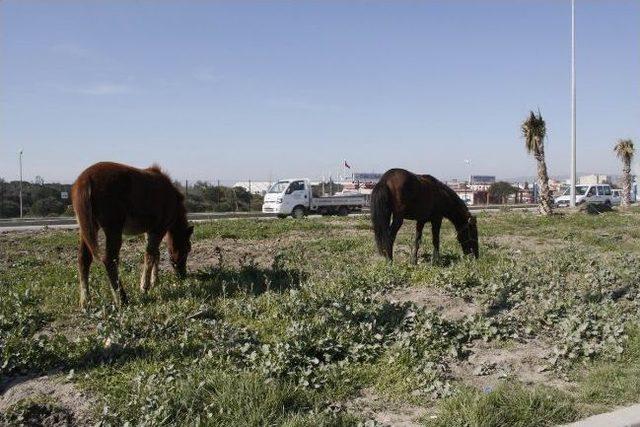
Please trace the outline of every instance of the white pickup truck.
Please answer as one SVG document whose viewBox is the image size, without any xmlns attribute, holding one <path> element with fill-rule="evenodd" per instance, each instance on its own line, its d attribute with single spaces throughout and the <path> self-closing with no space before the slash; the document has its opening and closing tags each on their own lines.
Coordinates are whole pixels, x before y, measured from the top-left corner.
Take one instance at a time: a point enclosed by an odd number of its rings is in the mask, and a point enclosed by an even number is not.
<svg viewBox="0 0 640 427">
<path fill-rule="evenodd" d="M 346 215 L 351 212 L 361 211 L 365 205 L 366 201 L 363 195 L 356 193 L 352 195 L 341 195 L 318 197 L 314 197 L 312 191 L 312 187 L 309 180 L 305 178 L 290 179 L 281 180 L 273 184 L 265 195 L 262 208 L 262 212 L 267 213 L 274 213 L 281 217 L 285 217 L 290 215 L 296 218 L 301 218 L 308 214 L 315 213 L 325 215 L 337 214 L 338 215 Z"/>
</svg>

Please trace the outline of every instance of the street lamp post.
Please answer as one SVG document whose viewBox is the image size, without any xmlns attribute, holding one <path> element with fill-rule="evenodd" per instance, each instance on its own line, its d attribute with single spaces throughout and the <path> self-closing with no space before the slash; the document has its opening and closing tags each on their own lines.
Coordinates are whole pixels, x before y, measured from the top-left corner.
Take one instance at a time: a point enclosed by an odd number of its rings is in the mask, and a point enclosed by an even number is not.
<svg viewBox="0 0 640 427">
<path fill-rule="evenodd" d="M 570 206 L 575 208 L 576 204 L 576 126 L 576 89 L 575 66 L 575 0 L 571 0 L 571 19 L 572 39 L 571 50 L 572 48 L 571 57 L 571 84 L 572 110 L 571 155 L 570 198 Z"/>
<path fill-rule="evenodd" d="M 19 194 L 20 214 L 20 218 L 23 218 L 23 204 L 22 183 L 23 180 L 22 175 L 22 163 L 23 149 L 20 149 L 19 154 L 19 173 L 20 177 L 19 188 Z"/>
</svg>

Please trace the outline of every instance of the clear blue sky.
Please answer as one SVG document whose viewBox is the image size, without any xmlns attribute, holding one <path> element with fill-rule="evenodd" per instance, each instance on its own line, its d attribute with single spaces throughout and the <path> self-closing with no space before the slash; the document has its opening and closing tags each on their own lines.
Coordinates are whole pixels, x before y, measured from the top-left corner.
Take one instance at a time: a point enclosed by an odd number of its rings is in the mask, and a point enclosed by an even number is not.
<svg viewBox="0 0 640 427">
<path fill-rule="evenodd" d="M 344 157 L 359 171 L 381 171 L 398 166 L 446 178 L 466 175 L 470 171 L 463 159 L 472 159 L 471 172 L 509 177 L 533 174 L 535 161 L 526 155 L 518 127 L 530 109 L 540 109 L 548 125 L 547 156 L 551 175 L 568 173 L 570 146 L 570 0 L 431 1 L 161 1 L 6 1 L 0 2 L 0 177 L 16 179 L 18 148 L 24 147 L 25 177 L 71 182 L 83 168 L 99 160 L 114 160 L 143 167 L 157 161 L 177 179 L 262 179 L 289 176 L 316 176 L 336 170 Z M 578 0 L 578 171 L 615 173 L 620 169 L 611 149 L 617 137 L 632 137 L 640 144 L 640 2 L 636 0 Z"/>
</svg>

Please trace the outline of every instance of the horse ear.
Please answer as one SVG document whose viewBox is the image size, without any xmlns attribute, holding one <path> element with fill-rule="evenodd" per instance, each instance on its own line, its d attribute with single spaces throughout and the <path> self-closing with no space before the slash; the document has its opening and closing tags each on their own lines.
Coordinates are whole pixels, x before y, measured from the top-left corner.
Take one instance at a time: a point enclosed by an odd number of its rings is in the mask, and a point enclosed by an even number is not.
<svg viewBox="0 0 640 427">
<path fill-rule="evenodd" d="M 470 225 L 476 225 L 476 220 L 475 216 L 470 216 L 469 220 L 468 221 Z"/>
<path fill-rule="evenodd" d="M 194 226 L 192 225 L 190 226 L 188 226 L 187 231 L 188 236 L 191 236 L 194 230 Z"/>
</svg>

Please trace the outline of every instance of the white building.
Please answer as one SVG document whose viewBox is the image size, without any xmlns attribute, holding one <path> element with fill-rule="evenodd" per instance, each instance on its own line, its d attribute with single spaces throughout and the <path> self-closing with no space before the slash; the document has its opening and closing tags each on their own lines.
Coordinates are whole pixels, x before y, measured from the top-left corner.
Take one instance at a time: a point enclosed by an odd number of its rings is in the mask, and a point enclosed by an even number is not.
<svg viewBox="0 0 640 427">
<path fill-rule="evenodd" d="M 582 185 L 586 185 L 601 184 L 611 183 L 611 176 L 603 174 L 589 174 L 591 175 L 586 175 L 578 177 L 578 184 Z"/>
<path fill-rule="evenodd" d="M 496 177 L 494 176 L 475 175 L 471 175 L 469 179 L 469 188 L 474 191 L 487 191 L 492 184 L 496 182 Z"/>
</svg>

